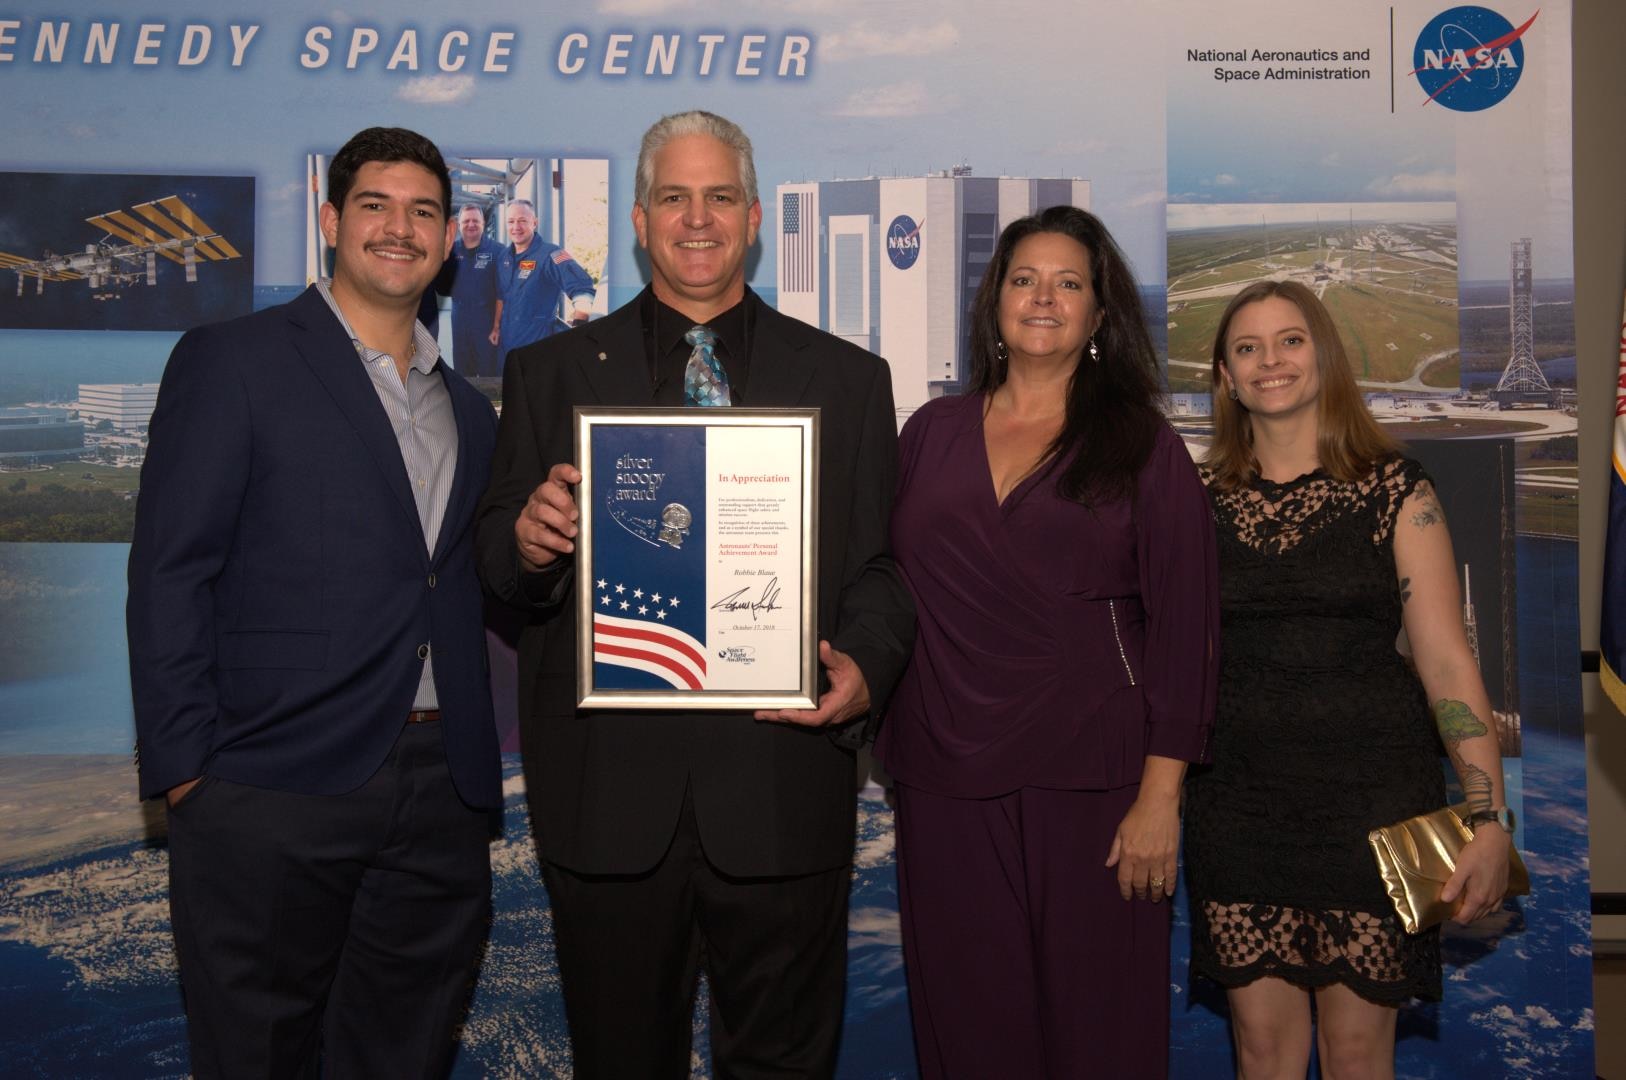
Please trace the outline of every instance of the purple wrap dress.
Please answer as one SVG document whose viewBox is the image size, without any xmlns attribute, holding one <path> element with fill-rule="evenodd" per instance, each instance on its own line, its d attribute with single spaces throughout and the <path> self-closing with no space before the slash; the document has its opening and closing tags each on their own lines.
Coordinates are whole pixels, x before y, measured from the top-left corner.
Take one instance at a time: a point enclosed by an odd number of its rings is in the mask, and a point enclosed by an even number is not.
<svg viewBox="0 0 1626 1080">
<path fill-rule="evenodd" d="M 1168 1030 L 1168 907 L 1120 897 L 1115 872 L 1103 865 L 1119 822 L 1135 800 L 1146 754 L 1195 761 L 1206 759 L 1216 697 L 1218 621 L 1215 533 L 1208 500 L 1185 446 L 1161 423 L 1135 497 L 1088 507 L 1062 498 L 1055 486 L 1064 461 L 1031 475 L 997 503 L 983 435 L 984 396 L 934 399 L 912 416 L 901 434 L 899 490 L 892 521 L 893 552 L 917 604 L 918 628 L 912 662 L 889 704 L 876 751 L 896 785 L 900 906 L 917 1052 L 925 1076 L 1164 1076 Z"/>
</svg>

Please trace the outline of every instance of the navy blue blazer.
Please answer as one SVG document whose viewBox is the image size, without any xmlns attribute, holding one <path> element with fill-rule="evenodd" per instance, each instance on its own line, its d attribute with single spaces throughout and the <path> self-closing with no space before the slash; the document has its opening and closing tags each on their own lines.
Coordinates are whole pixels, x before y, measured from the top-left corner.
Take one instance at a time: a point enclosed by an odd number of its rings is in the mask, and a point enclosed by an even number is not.
<svg viewBox="0 0 1626 1080">
<path fill-rule="evenodd" d="M 472 531 L 473 512 L 487 482 L 497 423 L 488 400 L 443 363 L 459 437 L 457 467 L 440 536 L 428 552 L 407 474 L 388 418 L 344 328 L 313 287 L 288 304 L 189 332 L 178 342 L 165 369 L 151 426 L 130 555 L 127 618 L 141 795 L 148 798 L 199 775 L 305 794 L 339 794 L 364 784 L 386 758 L 412 705 L 422 666 L 420 646 L 431 641 L 445 750 L 457 791 L 474 808 L 500 805 L 500 768 Z"/>
</svg>

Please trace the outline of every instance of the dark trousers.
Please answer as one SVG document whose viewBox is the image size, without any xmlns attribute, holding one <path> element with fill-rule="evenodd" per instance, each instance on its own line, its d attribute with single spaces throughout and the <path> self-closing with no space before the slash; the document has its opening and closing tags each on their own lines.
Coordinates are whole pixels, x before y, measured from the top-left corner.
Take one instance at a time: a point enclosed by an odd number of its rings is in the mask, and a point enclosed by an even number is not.
<svg viewBox="0 0 1626 1080">
<path fill-rule="evenodd" d="M 1068 791 L 1030 788 L 992 799 L 958 799 L 897 785 L 895 792 L 900 913 L 910 1008 L 922 1077 L 1112 1078 L 1122 1080 L 1167 1076 L 1170 904 L 1121 899 L 1114 870 L 1103 866 L 1118 824 L 1138 793 L 1138 786 L 1110 791 Z"/>
<path fill-rule="evenodd" d="M 454 1030 L 466 1007 L 488 923 L 490 814 L 465 807 L 453 788 L 442 749 L 439 723 L 408 724 L 379 771 L 360 789 L 338 796 L 310 796 L 243 785 L 207 776 L 169 813 L 171 909 L 196 1077 L 315 1077 L 343 1077 L 431 1077 L 445 1074 L 455 1049 Z"/>
<path fill-rule="evenodd" d="M 482 330 L 478 326 L 466 331 L 460 329 L 457 312 L 453 311 L 452 356 L 455 367 L 465 377 L 490 377 L 498 374 L 498 347 L 489 342 L 490 320 L 489 312 Z M 475 322 L 472 313 L 466 321 Z"/>
<path fill-rule="evenodd" d="M 849 865 L 809 875 L 779 878 L 736 878 L 720 873 L 705 857 L 687 799 L 672 845 L 657 867 L 640 875 L 580 875 L 548 862 L 542 869 L 551 900 L 558 956 L 577 1080 L 687 1078 L 690 1074 L 691 1022 L 698 971 L 704 966 L 711 995 L 711 1048 L 716 1078 L 833 1076 L 840 1033 L 845 982 L 847 904 L 851 873 Z"/>
</svg>

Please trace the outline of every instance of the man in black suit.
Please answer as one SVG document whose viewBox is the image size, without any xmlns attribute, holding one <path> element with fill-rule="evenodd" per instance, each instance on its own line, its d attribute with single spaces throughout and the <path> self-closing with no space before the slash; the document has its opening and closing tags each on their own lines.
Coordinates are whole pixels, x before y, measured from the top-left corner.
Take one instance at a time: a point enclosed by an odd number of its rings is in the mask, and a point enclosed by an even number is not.
<svg viewBox="0 0 1626 1080">
<path fill-rule="evenodd" d="M 185 334 L 166 365 L 152 422 L 129 561 L 128 632 L 142 796 L 168 800 L 171 910 L 197 1077 L 418 1077 L 444 1074 L 475 970 L 489 910 L 489 808 L 501 805 L 499 763 L 471 523 L 497 433 L 491 405 L 439 359 L 435 339 L 414 318 L 453 241 L 448 168 L 433 143 L 405 129 L 367 128 L 333 157 L 320 227 L 335 253 L 334 274 L 288 304 Z"/>
<path fill-rule="evenodd" d="M 834 1070 L 844 993 L 847 902 L 855 827 L 855 768 L 848 738 L 888 695 L 907 659 L 913 636 L 913 605 L 888 555 L 887 533 L 895 474 L 895 420 L 888 367 L 871 354 L 776 312 L 746 288 L 744 265 L 761 220 L 750 142 L 736 125 L 706 112 L 666 116 L 645 134 L 639 156 L 633 224 L 653 270 L 650 288 L 609 317 L 510 354 L 492 482 L 476 524 L 482 574 L 492 592 L 531 613 L 520 642 L 520 716 L 530 810 L 550 897 L 577 1076 L 680 1077 L 689 1073 L 690 1022 L 697 972 L 704 965 L 712 994 L 712 1049 L 719 1076 L 829 1076 Z M 816 712 L 578 712 L 575 708 L 576 622 L 572 603 L 575 524 L 572 406 L 684 405 L 686 375 L 699 350 L 685 336 L 698 325 L 714 332 L 725 404 L 821 408 L 818 625 L 827 684 Z"/>
</svg>

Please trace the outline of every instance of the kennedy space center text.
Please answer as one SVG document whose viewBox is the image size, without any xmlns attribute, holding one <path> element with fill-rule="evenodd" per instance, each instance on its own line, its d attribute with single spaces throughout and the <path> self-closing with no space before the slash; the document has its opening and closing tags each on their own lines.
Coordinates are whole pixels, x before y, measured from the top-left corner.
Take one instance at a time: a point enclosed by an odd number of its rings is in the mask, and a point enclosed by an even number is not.
<svg viewBox="0 0 1626 1080">
<path fill-rule="evenodd" d="M 561 77 L 646 78 L 726 75 L 738 78 L 806 79 L 814 52 L 815 38 L 801 33 L 606 30 L 557 32 L 542 53 L 528 53 L 520 29 L 509 27 L 424 29 L 410 24 L 382 25 L 346 20 L 264 32 L 266 24 L 13 17 L 0 16 L 0 64 L 52 67 L 111 66 L 193 68 L 211 65 L 242 70 L 268 50 L 278 50 L 304 70 L 334 69 L 402 74 L 432 73 L 504 75 L 521 69 L 528 60 L 545 63 Z"/>
</svg>

